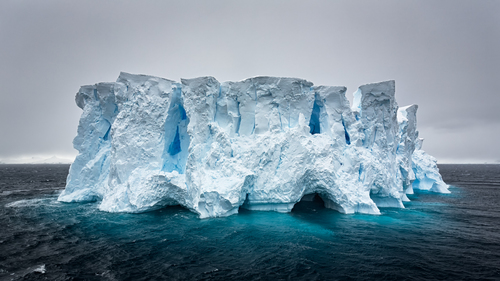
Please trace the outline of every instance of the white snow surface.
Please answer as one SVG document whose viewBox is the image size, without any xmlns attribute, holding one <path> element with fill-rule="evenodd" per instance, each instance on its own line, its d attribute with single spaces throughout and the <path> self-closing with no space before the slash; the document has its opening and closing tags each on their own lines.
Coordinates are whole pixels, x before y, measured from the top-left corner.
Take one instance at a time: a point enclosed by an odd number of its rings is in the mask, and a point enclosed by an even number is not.
<svg viewBox="0 0 500 281">
<path fill-rule="evenodd" d="M 102 83 L 82 87 L 76 96 L 76 103 L 83 111 L 74 144 L 79 153 L 70 169 L 65 190 L 59 195 L 59 201 L 76 202 L 101 200 L 100 210 L 112 212 L 144 212 L 172 205 L 181 205 L 198 214 L 201 218 L 227 216 L 238 212 L 239 208 L 288 212 L 303 198 L 318 194 L 327 207 L 346 213 L 380 214 L 379 207 L 404 207 L 402 203 L 416 189 L 445 193 L 449 192 L 439 173 L 435 159 L 422 151 L 416 128 L 416 105 L 399 108 L 395 100 L 395 82 L 389 81 L 361 86 L 356 92 L 352 109 L 345 95 L 346 87 L 315 86 L 309 81 L 294 78 L 256 77 L 241 81 L 220 83 L 213 77 L 183 79 L 179 82 L 151 76 L 121 73 L 116 83 Z"/>
</svg>

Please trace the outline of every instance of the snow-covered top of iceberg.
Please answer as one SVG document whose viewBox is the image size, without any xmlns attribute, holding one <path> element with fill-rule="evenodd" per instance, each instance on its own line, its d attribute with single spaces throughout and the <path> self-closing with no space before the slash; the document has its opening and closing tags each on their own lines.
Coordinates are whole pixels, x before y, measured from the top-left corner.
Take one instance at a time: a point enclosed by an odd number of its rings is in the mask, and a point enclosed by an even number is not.
<svg viewBox="0 0 500 281">
<path fill-rule="evenodd" d="M 116 82 L 82 86 L 76 97 L 76 103 L 83 111 L 74 146 L 80 152 L 71 167 L 66 187 L 59 200 L 68 202 L 100 200 L 100 210 L 116 212 L 142 212 L 170 205 L 181 205 L 199 214 L 201 218 L 232 215 L 240 208 L 289 212 L 299 200 L 307 200 L 318 193 L 327 207 L 346 213 L 358 213 L 380 214 L 379 207 L 404 207 L 402 203 L 415 187 L 440 192 L 449 192 L 439 174 L 434 158 L 415 148 L 419 141 L 416 126 L 416 105 L 399 109 L 395 99 L 395 81 L 363 85 L 356 91 L 352 108 L 346 97 L 346 87 L 316 86 L 304 79 L 271 77 L 255 77 L 236 82 L 221 83 L 212 77 L 183 79 L 179 82 L 151 76 L 121 73 Z"/>
</svg>

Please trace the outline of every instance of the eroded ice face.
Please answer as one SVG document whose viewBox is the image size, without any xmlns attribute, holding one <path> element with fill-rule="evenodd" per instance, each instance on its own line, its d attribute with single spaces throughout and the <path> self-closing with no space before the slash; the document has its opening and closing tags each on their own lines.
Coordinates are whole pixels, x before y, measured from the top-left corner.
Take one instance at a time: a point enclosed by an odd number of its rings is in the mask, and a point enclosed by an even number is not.
<svg viewBox="0 0 500 281">
<path fill-rule="evenodd" d="M 74 145 L 79 154 L 71 167 L 66 188 L 58 200 L 67 202 L 101 200 L 100 209 L 113 212 L 142 212 L 170 205 L 181 205 L 199 214 L 202 218 L 232 215 L 241 207 L 253 210 L 267 210 L 289 212 L 298 201 L 318 193 L 326 207 L 345 213 L 359 213 L 380 214 L 378 207 L 402 207 L 407 194 L 418 188 L 447 193 L 447 189 L 438 172 L 435 159 L 415 147 L 419 141 L 416 126 L 416 105 L 398 109 L 394 96 L 394 81 L 363 85 L 356 91 L 352 109 L 345 95 L 346 87 L 313 86 L 311 82 L 296 78 L 257 77 L 235 82 L 220 83 L 213 77 L 182 79 L 180 83 L 156 77 L 121 73 L 117 82 L 83 86 L 76 96 L 76 103 L 83 111 Z"/>
</svg>

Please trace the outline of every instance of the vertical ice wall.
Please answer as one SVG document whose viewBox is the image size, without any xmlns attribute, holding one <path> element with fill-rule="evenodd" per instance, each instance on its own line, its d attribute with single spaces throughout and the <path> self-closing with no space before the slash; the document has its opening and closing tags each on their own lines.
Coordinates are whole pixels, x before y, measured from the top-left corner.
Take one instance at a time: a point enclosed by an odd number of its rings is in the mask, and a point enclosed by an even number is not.
<svg viewBox="0 0 500 281">
<path fill-rule="evenodd" d="M 396 118 L 398 106 L 395 100 L 395 85 L 394 81 L 383 82 L 361 86 L 355 94 L 353 109 L 357 118 L 361 123 L 363 137 L 362 141 L 364 149 L 361 154 L 361 166 L 359 174 L 360 180 L 366 187 L 370 188 L 371 196 L 372 200 L 379 206 L 384 207 L 403 207 L 401 200 L 403 190 L 397 181 L 398 166 L 396 164 L 396 152 L 399 141 L 399 126 Z"/>
<path fill-rule="evenodd" d="M 138 212 L 148 210 L 172 204 L 179 204 L 179 198 L 170 196 L 170 194 L 184 193 L 184 185 L 174 183 L 182 177 L 190 137 L 186 133 L 186 125 L 187 121 L 182 106 L 182 98 L 180 93 L 181 85 L 173 81 L 160 78 L 141 75 L 133 75 L 122 73 L 116 82 L 125 90 L 117 92 L 116 97 L 119 112 L 113 124 L 110 156 L 111 160 L 107 189 L 100 207 L 100 210 Z"/>
<path fill-rule="evenodd" d="M 117 82 L 82 87 L 76 99 L 83 112 L 74 146 L 80 153 L 71 168 L 66 189 L 58 200 L 70 202 L 75 201 L 102 200 L 100 210 L 116 212 L 141 212 L 169 205 L 181 205 L 204 217 L 225 216 L 236 213 L 240 207 L 255 210 L 290 211 L 296 202 L 317 194 L 324 200 L 325 206 L 346 213 L 380 213 L 378 207 L 402 207 L 413 187 L 441 192 L 447 191 L 440 178 L 435 163 L 423 152 L 413 153 L 418 134 L 416 130 L 416 105 L 399 109 L 394 97 L 394 80 L 361 86 L 356 93 L 352 110 L 345 95 L 346 87 L 315 86 L 306 80 L 292 78 L 256 77 L 237 82 L 220 83 L 213 77 L 182 79 L 180 83 L 156 77 L 121 73 Z"/>
<path fill-rule="evenodd" d="M 83 111 L 78 128 L 78 133 L 73 142 L 74 147 L 80 152 L 71 166 L 67 180 L 66 188 L 59 197 L 59 201 L 72 202 L 101 200 L 106 189 L 110 163 L 111 137 L 111 125 L 113 124 L 118 112 L 118 108 L 115 99 L 116 93 L 122 90 L 121 85 L 114 83 L 100 83 L 93 86 L 82 86 L 76 96 L 76 103 Z"/>
<path fill-rule="evenodd" d="M 412 165 L 412 156 L 414 152 L 416 143 L 418 136 L 418 132 L 416 129 L 416 114 L 418 107 L 417 105 L 412 105 L 404 107 L 398 109 L 397 117 L 399 125 L 400 142 L 397 148 L 397 160 L 399 164 L 398 185 L 402 186 L 404 194 L 401 198 L 405 201 L 409 201 L 405 194 L 413 194 L 413 190 L 412 185 L 415 179 L 415 174 Z"/>
</svg>

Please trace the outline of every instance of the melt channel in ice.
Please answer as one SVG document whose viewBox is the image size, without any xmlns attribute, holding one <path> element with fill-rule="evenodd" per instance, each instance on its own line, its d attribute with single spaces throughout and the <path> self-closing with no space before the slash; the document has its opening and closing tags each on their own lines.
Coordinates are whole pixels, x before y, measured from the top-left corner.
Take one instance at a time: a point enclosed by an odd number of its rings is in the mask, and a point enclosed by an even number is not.
<svg viewBox="0 0 500 281">
<path fill-rule="evenodd" d="M 355 93 L 352 108 L 345 96 L 346 87 L 316 86 L 306 80 L 291 78 L 257 77 L 235 82 L 219 83 L 213 76 L 182 80 L 178 82 L 151 76 L 121 73 L 116 82 L 82 86 L 76 97 L 76 103 L 83 110 L 74 144 L 79 153 L 70 169 L 65 190 L 59 196 L 60 201 L 68 202 L 101 201 L 99 210 L 113 212 L 144 212 L 172 205 L 181 205 L 198 214 L 201 218 L 225 216 L 237 213 L 240 208 L 288 212 L 301 200 L 311 200 L 317 193 L 328 207 L 343 213 L 380 214 L 379 207 L 404 207 L 402 203 L 416 189 L 447 193 L 449 188 L 442 180 L 434 158 L 423 151 L 416 126 L 416 105 L 399 108 L 395 100 L 395 81 L 389 81 L 361 86 Z"/>
</svg>

